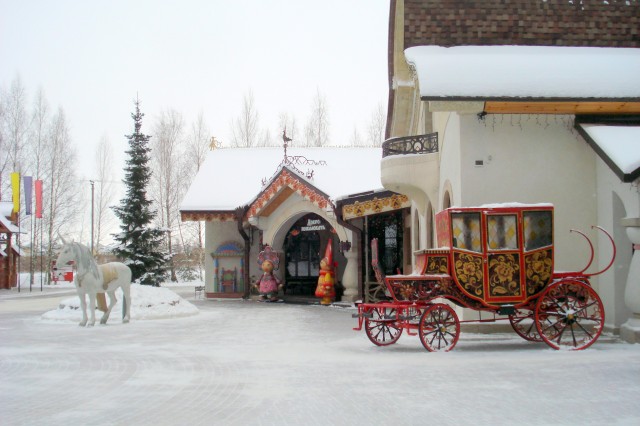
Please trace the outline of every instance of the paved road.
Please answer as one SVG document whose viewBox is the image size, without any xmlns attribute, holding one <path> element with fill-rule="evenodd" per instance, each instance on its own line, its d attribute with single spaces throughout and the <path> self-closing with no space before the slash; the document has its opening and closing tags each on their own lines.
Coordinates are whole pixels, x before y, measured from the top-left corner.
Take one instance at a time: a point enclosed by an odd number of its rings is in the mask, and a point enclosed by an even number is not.
<svg viewBox="0 0 640 426">
<path fill-rule="evenodd" d="M 434 355 L 424 351 L 417 338 L 403 336 L 395 346 L 380 349 L 370 344 L 363 333 L 350 330 L 355 325 L 349 309 L 233 301 L 194 300 L 191 288 L 177 290 L 201 309 L 198 315 L 186 318 L 120 323 L 115 321 L 106 326 L 83 328 L 68 323 L 47 323 L 40 319 L 41 313 L 54 308 L 65 295 L 0 296 L 0 425 L 275 425 L 536 424 L 640 424 L 640 345 L 624 345 L 612 337 L 601 338 L 593 348 L 579 353 L 559 352 L 520 340 L 513 334 L 463 334 L 454 352 Z"/>
</svg>

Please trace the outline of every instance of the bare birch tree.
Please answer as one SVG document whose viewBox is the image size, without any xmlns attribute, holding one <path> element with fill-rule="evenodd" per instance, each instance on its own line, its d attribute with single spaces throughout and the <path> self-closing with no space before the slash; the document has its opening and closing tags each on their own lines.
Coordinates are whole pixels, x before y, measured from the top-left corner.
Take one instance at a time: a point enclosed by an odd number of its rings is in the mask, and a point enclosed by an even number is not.
<svg viewBox="0 0 640 426">
<path fill-rule="evenodd" d="M 351 146 L 358 147 L 358 146 L 362 146 L 362 139 L 358 130 L 356 126 L 354 126 L 354 127 L 350 142 L 351 142 Z"/>
<path fill-rule="evenodd" d="M 386 112 L 382 102 L 380 102 L 376 107 L 372 113 L 370 122 L 368 128 L 368 141 L 372 146 L 377 147 L 381 146 L 384 141 L 385 130 L 386 124 Z"/>
<path fill-rule="evenodd" d="M 191 124 L 191 129 L 187 139 L 185 155 L 184 169 L 183 175 L 187 177 L 183 182 L 182 192 L 185 193 L 206 158 L 212 142 L 209 129 L 204 119 L 203 113 L 200 112 L 195 122 Z M 204 246 L 204 227 L 202 221 L 184 223 L 178 222 L 182 244 L 185 249 L 185 255 L 191 258 L 195 257 L 198 262 L 198 276 L 201 281 L 203 278 L 205 255 Z M 190 245 L 189 241 L 193 241 L 195 246 L 193 253 L 189 250 Z"/>
<path fill-rule="evenodd" d="M 295 117 L 291 116 L 287 113 L 280 113 L 278 120 L 278 135 L 282 135 L 282 132 L 286 130 L 286 135 L 292 140 L 290 146 L 303 146 L 303 140 L 300 135 L 298 131 L 297 124 Z"/>
<path fill-rule="evenodd" d="M 30 123 L 29 116 L 27 110 L 27 99 L 26 90 L 19 76 L 16 76 L 12 82 L 10 88 L 2 97 L 2 109 L 3 113 L 2 128 L 3 137 L 1 146 L 3 154 L 0 158 L 0 176 L 4 176 L 11 172 L 18 172 L 22 173 L 28 166 L 26 163 L 27 158 L 26 148 Z M 4 188 L 9 188 L 9 182 L 3 183 Z"/>
<path fill-rule="evenodd" d="M 113 168 L 113 153 L 111 145 L 106 135 L 103 135 L 98 144 L 95 154 L 95 164 L 96 178 L 94 192 L 94 216 L 95 226 L 94 245 L 96 252 L 99 252 L 102 241 L 105 236 L 109 234 L 109 228 L 114 222 L 114 218 L 111 206 L 114 202 L 116 189 L 114 185 Z"/>
<path fill-rule="evenodd" d="M 71 143 L 69 129 L 63 109 L 59 108 L 52 118 L 47 141 L 46 154 L 46 164 L 43 175 L 43 201 L 46 220 L 45 229 L 48 240 L 47 265 L 51 263 L 54 253 L 55 242 L 59 234 L 64 235 L 76 223 L 79 214 L 80 184 L 75 174 L 76 161 L 75 156 L 75 150 Z"/>
<path fill-rule="evenodd" d="M 319 147 L 328 145 L 329 139 L 329 117 L 326 99 L 320 92 L 318 88 L 312 104 L 311 114 L 305 128 L 306 146 L 312 146 Z"/>
<path fill-rule="evenodd" d="M 243 102 L 241 114 L 239 117 L 232 121 L 231 129 L 232 131 L 232 138 L 231 142 L 234 147 L 251 147 L 257 145 L 259 136 L 259 116 L 256 109 L 254 96 L 251 90 L 243 96 Z"/>
<path fill-rule="evenodd" d="M 180 196 L 182 185 L 181 167 L 182 149 L 181 145 L 184 128 L 184 121 L 181 114 L 172 109 L 162 111 L 154 126 L 154 136 L 151 141 L 151 156 L 153 168 L 152 180 L 153 194 L 158 207 L 160 224 L 167 232 L 166 237 L 168 252 L 173 255 L 172 230 L 179 221 L 178 215 Z M 172 257 L 170 264 L 170 278 L 172 282 L 177 282 L 176 268 Z"/>
</svg>

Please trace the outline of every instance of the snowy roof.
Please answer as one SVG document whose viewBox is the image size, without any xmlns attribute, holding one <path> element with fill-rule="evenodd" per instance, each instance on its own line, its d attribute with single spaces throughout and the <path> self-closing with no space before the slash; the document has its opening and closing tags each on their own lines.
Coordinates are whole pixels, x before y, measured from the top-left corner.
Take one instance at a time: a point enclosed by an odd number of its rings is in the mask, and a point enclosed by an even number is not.
<svg viewBox="0 0 640 426">
<path fill-rule="evenodd" d="M 8 231 L 12 233 L 16 233 L 20 232 L 20 229 L 15 225 L 6 217 L 2 214 L 0 214 L 0 222 Z"/>
<path fill-rule="evenodd" d="M 581 133 L 594 149 L 609 166 L 620 178 L 624 182 L 631 182 L 640 177 L 640 126 L 595 124 L 588 124 L 580 123 L 578 129 L 582 129 Z"/>
<path fill-rule="evenodd" d="M 262 180 L 269 181 L 279 169 L 284 156 L 283 148 L 226 148 L 210 151 L 180 205 L 180 211 L 231 211 L 238 207 L 248 204 L 263 190 Z M 305 180 L 334 200 L 339 197 L 381 188 L 380 168 L 381 148 L 362 148 L 323 147 L 319 148 L 289 148 L 287 153 L 289 157 L 301 156 L 314 162 L 322 162 L 322 165 L 301 165 L 299 161 L 294 167 L 305 173 L 310 169 L 314 172 L 312 178 Z"/>
<path fill-rule="evenodd" d="M 13 208 L 13 202 L 9 201 L 0 201 L 0 216 L 4 216 L 7 217 L 11 216 Z"/>
<path fill-rule="evenodd" d="M 457 46 L 453 47 L 429 46 L 418 46 L 405 49 L 405 56 L 409 64 L 415 67 L 420 87 L 420 94 L 423 99 L 438 99 L 447 98 L 470 99 L 537 98 L 545 99 L 568 100 L 587 98 L 640 101 L 640 49 L 630 48 L 566 47 L 536 46 Z"/>
</svg>

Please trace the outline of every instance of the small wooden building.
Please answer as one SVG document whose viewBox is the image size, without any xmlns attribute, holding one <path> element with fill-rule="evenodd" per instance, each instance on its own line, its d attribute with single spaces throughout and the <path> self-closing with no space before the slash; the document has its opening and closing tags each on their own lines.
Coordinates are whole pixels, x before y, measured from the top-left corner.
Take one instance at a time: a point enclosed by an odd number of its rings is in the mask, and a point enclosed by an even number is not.
<svg viewBox="0 0 640 426">
<path fill-rule="evenodd" d="M 14 223 L 15 217 L 12 213 L 12 202 L 0 201 L 0 288 L 5 289 L 9 289 L 17 286 L 18 268 L 18 259 L 20 255 L 20 250 L 13 240 L 13 235 L 18 233 L 19 229 Z"/>
</svg>

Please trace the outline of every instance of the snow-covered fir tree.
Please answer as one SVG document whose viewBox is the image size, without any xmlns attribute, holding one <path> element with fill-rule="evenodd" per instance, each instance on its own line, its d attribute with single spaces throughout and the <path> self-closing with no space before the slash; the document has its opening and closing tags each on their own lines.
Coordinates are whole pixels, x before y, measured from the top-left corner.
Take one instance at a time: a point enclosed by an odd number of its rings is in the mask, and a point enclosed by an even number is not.
<svg viewBox="0 0 640 426">
<path fill-rule="evenodd" d="M 157 213 L 151 209 L 152 202 L 146 198 L 148 184 L 151 177 L 151 170 L 149 166 L 150 150 L 148 145 L 150 137 L 141 132 L 143 114 L 140 110 L 140 102 L 136 98 L 135 105 L 135 113 L 130 114 L 134 121 L 134 132 L 130 135 L 126 136 L 129 144 L 128 157 L 126 161 L 124 183 L 126 187 L 126 197 L 122 199 L 119 206 L 113 207 L 115 214 L 121 221 L 121 232 L 114 235 L 117 245 L 113 252 L 119 257 L 131 268 L 133 281 L 148 285 L 157 285 L 166 278 L 166 264 L 170 256 L 161 250 L 165 231 L 152 225 Z"/>
</svg>

